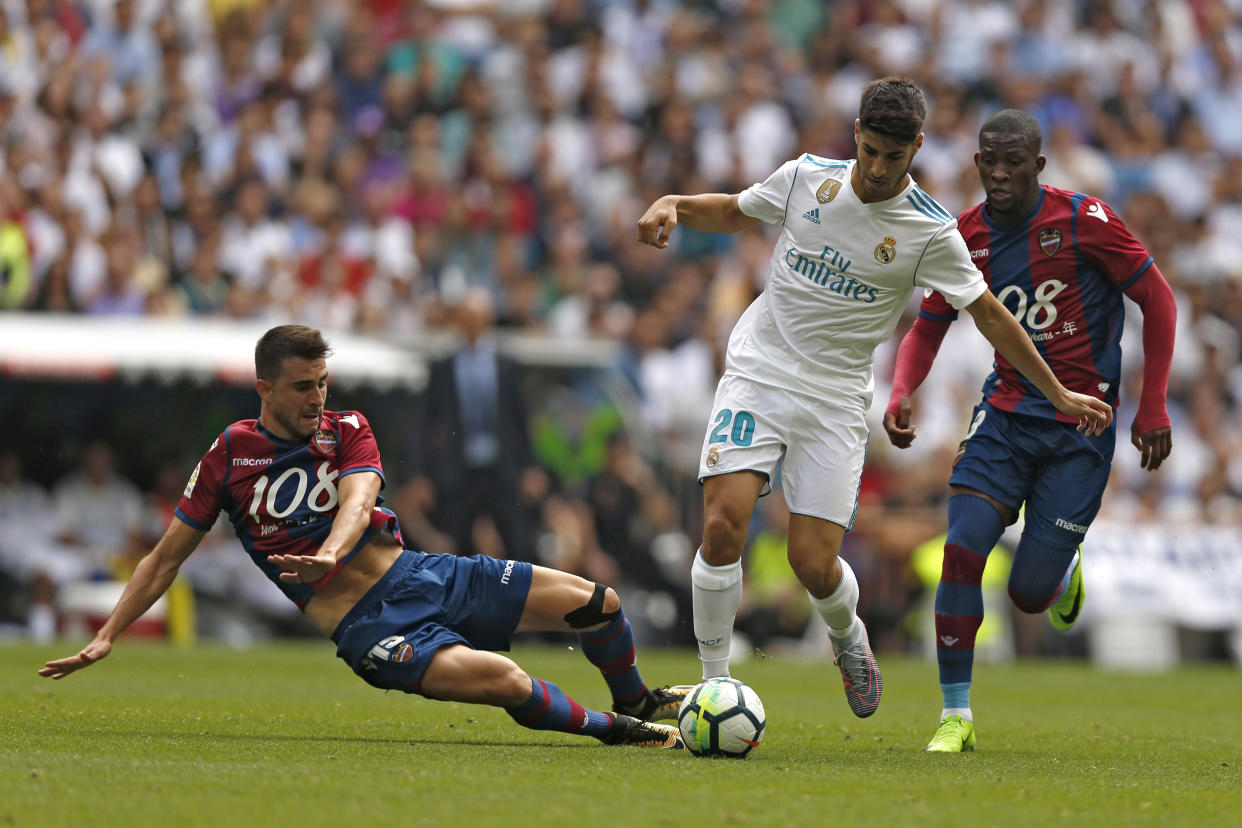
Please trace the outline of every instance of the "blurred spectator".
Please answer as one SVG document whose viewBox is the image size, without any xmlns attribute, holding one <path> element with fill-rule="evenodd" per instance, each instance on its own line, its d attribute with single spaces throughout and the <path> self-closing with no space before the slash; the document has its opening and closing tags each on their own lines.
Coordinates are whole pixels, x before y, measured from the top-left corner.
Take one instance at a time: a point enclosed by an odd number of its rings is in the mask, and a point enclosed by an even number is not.
<svg viewBox="0 0 1242 828">
<path fill-rule="evenodd" d="M 23 307 L 28 304 L 33 295 L 30 262 L 30 251 L 25 230 L 18 215 L 12 210 L 5 192 L 4 182 L 0 179 L 0 310 L 9 310 Z"/>
<path fill-rule="evenodd" d="M 114 0 L 108 3 L 97 4 L 97 10 L 101 13 L 80 48 L 85 58 L 106 60 L 111 80 L 122 87 L 133 82 L 154 83 L 158 74 L 160 57 L 158 44 L 146 23 L 140 23 L 137 18 L 138 5 L 136 0 Z"/>
<path fill-rule="evenodd" d="M 83 576 L 86 571 L 76 553 L 57 544 L 58 520 L 51 498 L 43 488 L 24 477 L 20 456 L 11 449 L 0 450 L 0 571 L 16 588 L 12 597 L 22 594 L 26 600 L 7 601 L 4 609 L 8 614 L 24 612 L 27 632 L 35 641 L 46 642 L 56 635 L 56 620 L 54 607 L 55 585 Z"/>
<path fill-rule="evenodd" d="M 108 578 L 120 567 L 124 569 L 130 558 L 142 548 L 139 542 L 142 522 L 143 498 L 136 486 L 116 471 L 114 450 L 105 442 L 92 442 L 83 449 L 80 466 L 59 480 L 53 488 L 54 503 L 62 542 L 75 549 L 84 564 L 83 568 L 88 577 Z"/>
<path fill-rule="evenodd" d="M 547 489 L 546 475 L 534 464 L 519 366 L 498 352 L 493 332 L 494 308 L 489 292 L 478 288 L 469 291 L 453 309 L 453 318 L 461 341 L 452 355 L 433 364 L 427 392 L 426 471 L 436 485 L 437 523 L 452 539 L 459 555 L 485 551 L 525 560 L 531 560 L 530 536 L 522 506 L 540 501 Z M 486 517 L 498 537 L 481 550 L 478 533 L 488 531 L 478 525 Z"/>
<path fill-rule="evenodd" d="M 244 291 L 259 293 L 275 271 L 291 272 L 294 268 L 292 239 L 287 226 L 281 221 L 271 217 L 268 187 L 259 177 L 244 179 L 237 187 L 236 213 L 225 219 L 220 250 L 222 266 L 236 278 L 238 284 Z"/>
<path fill-rule="evenodd" d="M 658 495 L 660 487 L 652 472 L 640 458 L 623 434 L 617 433 L 609 440 L 606 466 L 588 482 L 586 497 L 593 520 L 595 536 L 601 548 L 617 565 L 624 579 L 650 589 L 662 586 L 665 578 L 647 543 L 650 530 L 644 526 L 644 497 Z"/>
<path fill-rule="evenodd" d="M 178 285 L 190 314 L 215 315 L 226 310 L 232 281 L 219 266 L 219 233 L 200 240 L 195 249 L 190 266 Z"/>
<path fill-rule="evenodd" d="M 102 281 L 92 293 L 86 303 L 86 312 L 93 315 L 142 315 L 146 309 L 146 298 L 150 286 L 144 286 L 140 281 L 137 234 L 132 228 L 117 226 L 103 240 L 106 260 Z"/>
</svg>

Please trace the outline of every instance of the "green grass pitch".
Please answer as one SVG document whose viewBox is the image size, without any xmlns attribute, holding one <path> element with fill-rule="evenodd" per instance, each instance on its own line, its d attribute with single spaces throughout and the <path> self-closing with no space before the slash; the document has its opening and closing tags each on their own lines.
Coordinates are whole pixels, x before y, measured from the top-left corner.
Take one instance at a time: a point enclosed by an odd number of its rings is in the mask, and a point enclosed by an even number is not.
<svg viewBox="0 0 1242 828">
<path fill-rule="evenodd" d="M 604 747 L 592 739 L 520 729 L 499 709 L 436 702 L 372 689 L 349 673 L 328 642 L 271 645 L 241 652 L 208 646 L 187 650 L 123 640 L 106 661 L 58 683 L 34 675 L 45 659 L 68 654 L 76 644 L 0 646 L 0 826 L 378 826 L 537 825 L 560 826 L 744 825 L 1007 826 L 1242 825 L 1242 672 L 1227 665 L 1189 667 L 1160 676 L 1104 673 L 1078 662 L 1053 661 L 977 666 L 973 698 L 980 746 L 975 754 L 929 756 L 920 750 L 934 730 L 939 703 L 934 663 L 881 654 L 886 696 L 878 714 L 864 721 L 850 715 L 833 665 L 768 657 L 739 665 L 733 673 L 759 691 L 769 722 L 763 744 L 747 760 L 695 759 L 687 754 Z M 513 655 L 528 671 L 558 683 L 587 706 L 606 707 L 606 692 L 597 672 L 569 644 L 519 647 Z M 640 668 L 652 684 L 687 683 L 697 677 L 697 660 L 690 650 L 649 650 L 640 654 Z"/>
</svg>

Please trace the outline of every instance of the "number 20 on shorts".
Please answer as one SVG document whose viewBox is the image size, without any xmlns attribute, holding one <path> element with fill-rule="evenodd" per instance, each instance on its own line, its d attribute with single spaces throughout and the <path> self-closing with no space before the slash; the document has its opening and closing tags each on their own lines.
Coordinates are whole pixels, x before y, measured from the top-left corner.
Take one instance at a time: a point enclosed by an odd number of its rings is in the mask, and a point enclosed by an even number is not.
<svg viewBox="0 0 1242 828">
<path fill-rule="evenodd" d="M 708 442 L 714 444 L 731 442 L 736 445 L 744 447 L 750 445 L 754 435 L 756 424 L 755 418 L 750 412 L 742 411 L 734 412 L 730 409 L 721 409 L 715 417 L 715 426 L 712 431 Z"/>
</svg>

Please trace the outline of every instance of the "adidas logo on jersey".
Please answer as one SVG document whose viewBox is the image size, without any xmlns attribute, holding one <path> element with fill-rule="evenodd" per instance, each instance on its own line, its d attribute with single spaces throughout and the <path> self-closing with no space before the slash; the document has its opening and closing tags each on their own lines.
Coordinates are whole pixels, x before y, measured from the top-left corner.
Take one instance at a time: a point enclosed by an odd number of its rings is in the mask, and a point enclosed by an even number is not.
<svg viewBox="0 0 1242 828">
<path fill-rule="evenodd" d="M 804 213 L 803 218 L 813 223 L 818 225 L 821 223 L 819 215 L 819 208 L 815 208 Z"/>
</svg>

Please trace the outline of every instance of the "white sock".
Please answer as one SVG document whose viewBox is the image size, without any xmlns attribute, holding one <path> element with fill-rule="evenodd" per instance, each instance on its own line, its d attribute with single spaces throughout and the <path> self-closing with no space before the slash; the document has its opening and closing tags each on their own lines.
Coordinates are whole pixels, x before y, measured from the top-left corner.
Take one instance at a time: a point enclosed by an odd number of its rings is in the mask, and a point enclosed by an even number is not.
<svg viewBox="0 0 1242 828">
<path fill-rule="evenodd" d="M 723 566 L 711 566 L 704 561 L 700 550 L 694 559 L 691 570 L 692 590 L 693 624 L 701 661 L 704 679 L 729 675 L 729 653 L 733 626 L 742 596 L 742 570 L 740 560 Z"/>
<path fill-rule="evenodd" d="M 842 577 L 834 591 L 824 598 L 817 598 L 808 592 L 811 603 L 827 623 L 831 635 L 837 639 L 853 639 L 861 630 L 861 624 L 856 613 L 859 596 L 859 590 L 856 578 L 851 568 L 844 558 L 838 558 L 842 571 Z"/>
<path fill-rule="evenodd" d="M 949 715 L 958 715 L 964 720 L 973 722 L 972 713 L 970 708 L 946 708 L 942 710 L 941 721 L 944 721 Z"/>
</svg>

